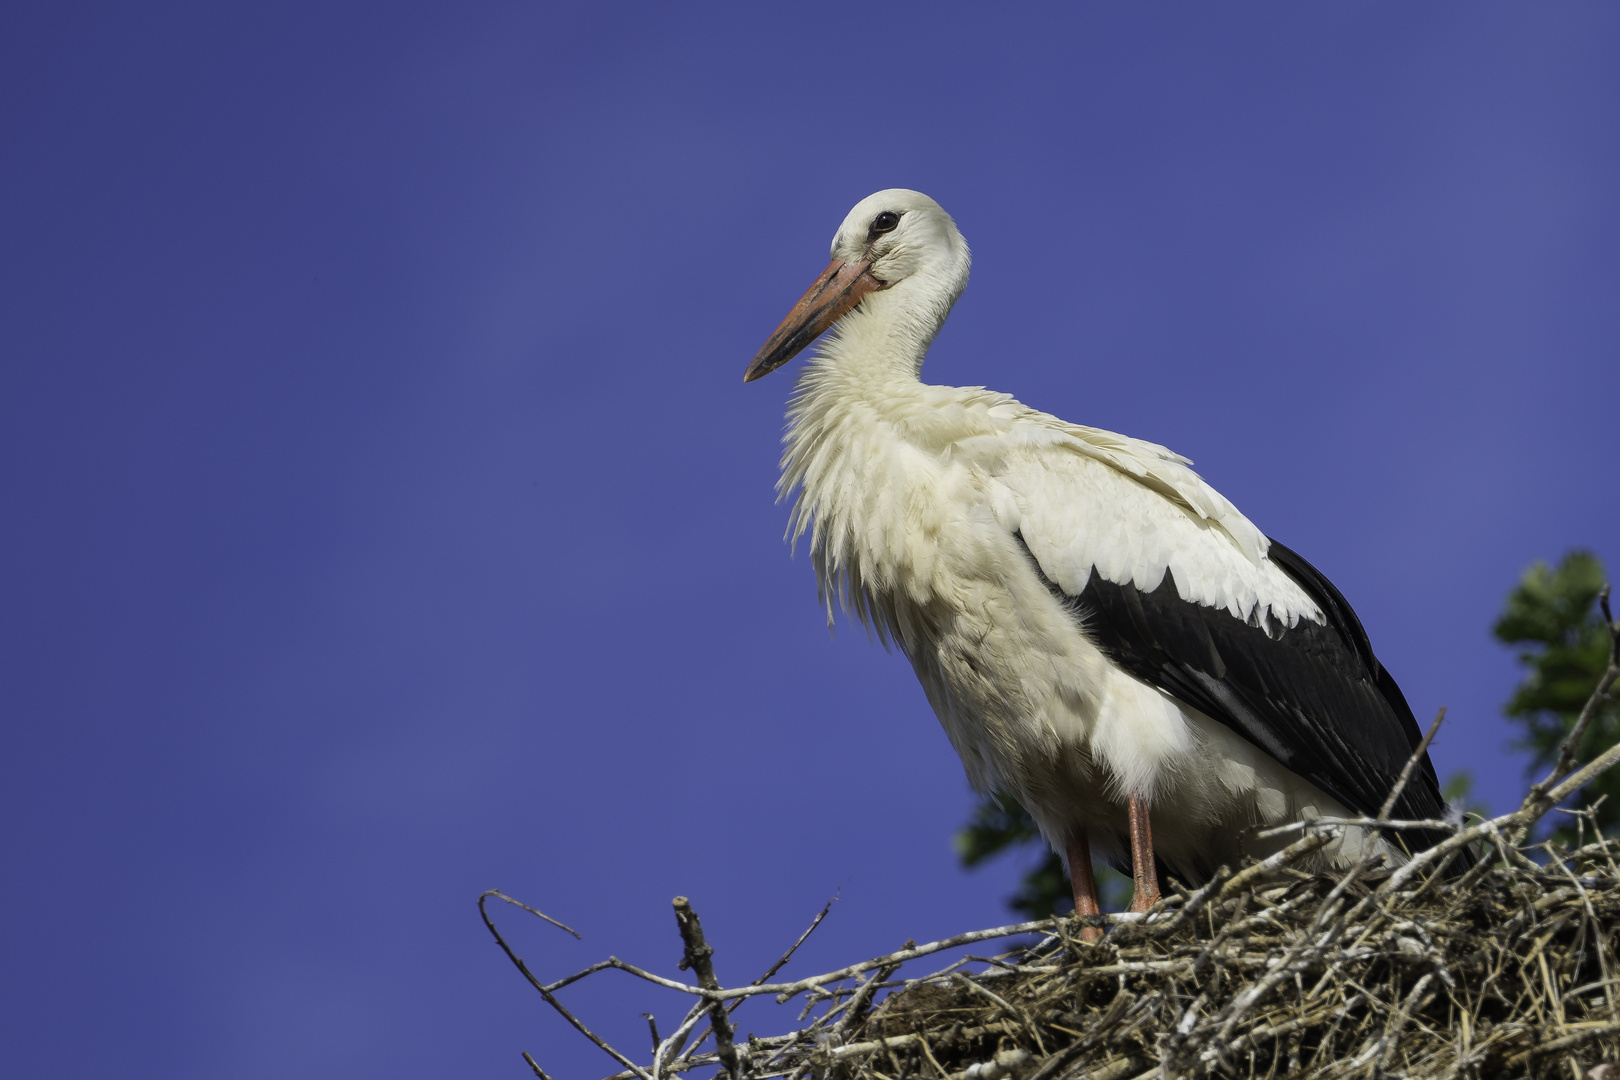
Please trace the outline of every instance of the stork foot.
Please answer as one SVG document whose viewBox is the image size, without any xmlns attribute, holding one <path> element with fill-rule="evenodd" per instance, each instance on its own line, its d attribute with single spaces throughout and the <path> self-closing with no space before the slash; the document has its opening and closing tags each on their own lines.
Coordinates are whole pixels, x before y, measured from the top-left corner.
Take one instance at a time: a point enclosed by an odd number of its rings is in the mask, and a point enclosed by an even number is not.
<svg viewBox="0 0 1620 1080">
<path fill-rule="evenodd" d="M 1084 829 L 1080 829 L 1068 841 L 1066 851 L 1076 915 L 1101 915 L 1101 908 L 1090 852 L 1088 835 Z M 1103 928 L 1095 926 L 1084 926 L 1080 932 L 1081 940 L 1090 943 L 1099 942 L 1103 936 Z"/>
<path fill-rule="evenodd" d="M 1160 888 L 1157 875 L 1148 805 L 1143 797 L 1132 795 L 1128 801 L 1128 807 L 1134 886 L 1133 895 L 1129 910 L 1136 913 L 1147 912 L 1160 898 Z"/>
</svg>

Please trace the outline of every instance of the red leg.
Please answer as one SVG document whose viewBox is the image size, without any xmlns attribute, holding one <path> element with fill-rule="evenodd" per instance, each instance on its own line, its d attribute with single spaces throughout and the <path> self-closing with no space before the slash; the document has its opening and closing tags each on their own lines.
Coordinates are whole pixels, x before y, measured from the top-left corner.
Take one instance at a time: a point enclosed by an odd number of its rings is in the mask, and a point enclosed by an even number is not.
<svg viewBox="0 0 1620 1080">
<path fill-rule="evenodd" d="M 1146 800 L 1133 794 L 1128 801 L 1129 824 L 1131 841 L 1134 889 L 1130 912 L 1146 912 L 1160 897 L 1160 889 L 1157 877 L 1149 812 Z"/>
<path fill-rule="evenodd" d="M 1076 915 L 1101 915 L 1100 903 L 1090 854 L 1089 841 L 1086 831 L 1082 827 L 1070 837 L 1066 850 Z M 1103 936 L 1103 928 L 1087 926 L 1080 931 L 1081 940 L 1088 942 L 1099 942 Z"/>
</svg>

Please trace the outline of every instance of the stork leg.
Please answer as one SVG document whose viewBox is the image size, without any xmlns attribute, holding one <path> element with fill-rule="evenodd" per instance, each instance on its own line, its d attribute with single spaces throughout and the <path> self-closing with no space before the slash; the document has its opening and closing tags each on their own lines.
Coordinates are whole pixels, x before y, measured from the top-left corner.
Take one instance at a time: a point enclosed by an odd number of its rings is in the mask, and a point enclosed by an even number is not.
<svg viewBox="0 0 1620 1080">
<path fill-rule="evenodd" d="M 1076 915 L 1101 915 L 1101 909 L 1091 856 L 1087 832 L 1082 828 L 1071 835 L 1066 847 L 1066 852 Z M 1085 926 L 1080 932 L 1081 941 L 1096 942 L 1103 938 L 1102 927 Z"/>
<path fill-rule="evenodd" d="M 1128 801 L 1128 809 L 1134 885 L 1133 897 L 1129 910 L 1133 912 L 1146 912 L 1160 897 L 1160 890 L 1156 869 L 1148 802 L 1140 796 L 1132 795 Z"/>
</svg>

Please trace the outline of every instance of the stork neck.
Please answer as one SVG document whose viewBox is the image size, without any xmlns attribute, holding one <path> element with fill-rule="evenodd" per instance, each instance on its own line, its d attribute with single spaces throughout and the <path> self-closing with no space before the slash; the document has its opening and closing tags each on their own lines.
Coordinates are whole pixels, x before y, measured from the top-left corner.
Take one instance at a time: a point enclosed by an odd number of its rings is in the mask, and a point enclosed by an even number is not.
<svg viewBox="0 0 1620 1080">
<path fill-rule="evenodd" d="M 868 295 L 857 308 L 844 316 L 821 350 L 822 362 L 844 369 L 849 374 L 884 379 L 918 380 L 925 354 L 944 322 L 965 282 L 965 275 L 923 274 L 902 280 L 890 288 Z"/>
</svg>

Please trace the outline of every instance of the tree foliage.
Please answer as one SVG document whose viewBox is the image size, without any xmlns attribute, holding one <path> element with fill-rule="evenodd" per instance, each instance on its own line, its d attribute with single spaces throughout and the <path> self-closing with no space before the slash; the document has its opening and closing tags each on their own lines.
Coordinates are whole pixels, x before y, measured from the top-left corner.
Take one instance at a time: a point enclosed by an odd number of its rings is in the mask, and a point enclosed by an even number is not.
<svg viewBox="0 0 1620 1080">
<path fill-rule="evenodd" d="M 1526 674 L 1504 707 L 1505 714 L 1522 724 L 1526 734 L 1516 745 L 1532 754 L 1531 771 L 1543 771 L 1556 761 L 1560 746 L 1607 667 L 1610 639 L 1596 601 L 1607 580 L 1603 566 L 1592 553 L 1576 549 L 1565 555 L 1555 568 L 1539 561 L 1532 565 L 1510 593 L 1503 613 L 1492 629 L 1502 643 L 1518 647 L 1518 659 Z M 1620 709 L 1613 697 L 1604 702 L 1574 750 L 1577 761 L 1589 761 L 1620 739 Z M 1576 795 L 1575 803 L 1585 806 L 1606 795 L 1597 813 L 1597 825 L 1607 833 L 1620 823 L 1620 775 L 1610 770 Z"/>
<path fill-rule="evenodd" d="M 955 834 L 954 843 L 963 867 L 972 868 L 1007 851 L 1037 846 L 1044 857 L 1021 876 L 1018 891 L 1007 898 L 1008 908 L 1033 920 L 1072 910 L 1073 904 L 1069 879 L 1058 855 L 1047 847 L 1032 818 L 1017 801 L 1006 795 L 981 798 L 967 824 Z M 1130 879 L 1105 866 L 1096 870 L 1099 893 L 1105 910 L 1121 910 L 1128 903 L 1132 884 Z"/>
<path fill-rule="evenodd" d="M 1008 908 L 1031 919 L 1043 918 L 1073 908 L 1068 880 L 1057 854 L 1046 848 L 1031 816 L 1013 798 L 1004 795 L 984 798 L 977 804 L 969 821 L 953 838 L 962 866 L 972 868 L 1008 850 L 1039 844 L 1045 851 L 1045 859 L 1022 875 L 1018 891 L 1006 899 Z"/>
</svg>

